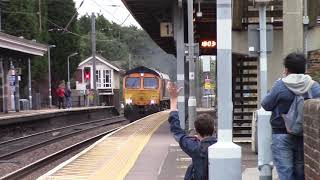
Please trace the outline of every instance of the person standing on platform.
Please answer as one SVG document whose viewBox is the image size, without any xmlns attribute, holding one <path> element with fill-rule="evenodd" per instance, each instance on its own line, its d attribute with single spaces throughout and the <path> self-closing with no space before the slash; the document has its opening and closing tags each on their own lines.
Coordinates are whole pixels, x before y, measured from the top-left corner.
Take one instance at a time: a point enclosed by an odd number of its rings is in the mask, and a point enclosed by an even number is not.
<svg viewBox="0 0 320 180">
<path fill-rule="evenodd" d="M 217 142 L 216 138 L 213 137 L 214 129 L 214 122 L 212 117 L 207 114 L 203 114 L 198 116 L 194 123 L 196 131 L 200 137 L 194 136 L 188 136 L 184 130 L 180 126 L 180 122 L 177 110 L 177 98 L 181 88 L 179 90 L 173 82 L 169 82 L 167 86 L 168 91 L 170 96 L 170 101 L 171 105 L 170 110 L 171 110 L 170 115 L 168 120 L 170 124 L 170 130 L 183 151 L 192 158 L 192 164 L 188 168 L 185 175 L 184 180 L 208 180 L 208 147 Z"/>
<path fill-rule="evenodd" d="M 284 77 L 276 81 L 272 89 L 263 100 L 261 104 L 264 109 L 268 111 L 272 111 L 272 115 L 270 120 L 272 128 L 272 142 L 271 147 L 272 151 L 273 161 L 276 167 L 280 180 L 305 180 L 304 169 L 304 150 L 303 135 L 298 135 L 290 134 L 287 130 L 283 115 L 288 112 L 296 96 L 302 96 L 305 98 L 316 98 L 320 97 L 320 87 L 318 83 L 312 80 L 312 79 L 309 75 L 305 75 L 306 60 L 303 54 L 295 53 L 290 53 L 284 60 Z"/>
<path fill-rule="evenodd" d="M 69 110 L 72 106 L 72 93 L 70 88 L 66 88 L 65 92 L 66 102 L 67 107 Z"/>
<path fill-rule="evenodd" d="M 58 105 L 59 109 L 64 108 L 64 103 L 65 91 L 62 85 L 59 85 L 59 86 L 56 91 L 56 93 L 58 97 Z"/>
</svg>

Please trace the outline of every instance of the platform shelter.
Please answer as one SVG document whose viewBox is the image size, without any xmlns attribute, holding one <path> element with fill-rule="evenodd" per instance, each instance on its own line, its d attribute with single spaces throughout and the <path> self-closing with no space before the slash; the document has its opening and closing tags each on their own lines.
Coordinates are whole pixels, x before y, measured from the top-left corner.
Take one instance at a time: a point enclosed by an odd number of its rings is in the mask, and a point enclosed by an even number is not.
<svg viewBox="0 0 320 180">
<path fill-rule="evenodd" d="M 31 65 L 31 61 L 33 57 L 40 56 L 44 56 L 47 51 L 47 45 L 39 43 L 33 40 L 27 40 L 22 37 L 18 37 L 14 36 L 4 33 L 0 32 L 0 75 L 1 83 L 0 106 L 1 112 L 16 111 L 20 111 L 20 103 L 24 103 L 20 101 L 19 82 L 22 78 L 28 79 L 28 97 L 27 104 L 28 108 L 32 108 L 32 98 L 31 75 L 32 69 Z M 22 69 L 27 69 L 28 75 L 25 77 L 20 76 Z"/>
</svg>

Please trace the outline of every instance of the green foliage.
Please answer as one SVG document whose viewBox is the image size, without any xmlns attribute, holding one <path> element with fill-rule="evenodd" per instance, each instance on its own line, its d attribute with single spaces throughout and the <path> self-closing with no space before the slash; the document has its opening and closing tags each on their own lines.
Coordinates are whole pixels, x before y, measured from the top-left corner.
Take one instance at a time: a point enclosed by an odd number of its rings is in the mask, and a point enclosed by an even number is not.
<svg viewBox="0 0 320 180">
<path fill-rule="evenodd" d="M 76 12 L 74 0 L 12 0 L 4 3 L 0 0 L 0 4 L 2 12 L 2 26 L 5 33 L 17 36 L 22 36 L 27 39 L 35 39 L 41 43 L 55 45 L 57 46 L 51 49 L 51 67 L 53 87 L 61 80 L 67 80 L 67 56 L 77 51 L 80 55 L 70 58 L 70 65 L 71 75 L 75 72 L 80 61 L 83 60 L 91 55 L 91 16 L 87 15 L 81 17 L 77 20 L 77 14 L 66 30 L 63 30 L 67 25 Z M 174 72 L 175 66 L 175 62 L 162 51 L 149 37 L 144 31 L 133 26 L 125 27 L 109 21 L 102 15 L 97 15 L 96 20 L 96 47 L 97 53 L 111 61 L 116 61 L 125 69 L 129 69 L 129 64 L 133 67 L 143 65 L 156 68 L 166 73 Z M 48 63 L 46 54 L 44 57 L 34 57 L 32 60 L 32 79 L 38 82 L 47 78 Z M 14 65 L 22 67 L 24 75 L 22 76 L 27 77 L 27 67 L 25 59 Z M 26 78 L 23 78 L 22 86 L 27 85 Z M 131 55 L 131 62 L 129 63 L 129 55 Z M 41 13 L 37 12 L 41 9 Z M 41 6 L 39 8 L 39 1 Z"/>
<path fill-rule="evenodd" d="M 89 15 L 84 15 L 86 16 L 82 16 L 78 21 L 79 28 L 79 32 L 84 35 L 89 35 L 89 34 L 91 31 L 91 20 Z"/>
<path fill-rule="evenodd" d="M 163 58 L 167 61 L 166 55 L 149 37 L 143 30 L 139 29 L 135 26 L 123 27 L 115 23 L 110 23 L 103 15 L 98 15 L 96 19 L 97 43 L 96 48 L 97 52 L 107 59 L 111 61 L 120 61 L 123 69 L 129 69 L 129 54 L 131 54 L 131 67 L 142 65 L 156 68 L 161 66 L 155 61 L 159 61 L 159 59 Z M 88 14 L 80 18 L 78 22 L 80 28 L 80 32 L 83 38 L 81 40 L 80 44 L 81 58 L 84 59 L 91 55 L 91 43 L 90 39 L 91 23 L 91 18 Z M 168 70 L 166 63 L 163 68 L 169 72 L 172 72 L 172 69 Z M 169 62 L 170 67 L 175 67 L 174 62 Z"/>
<path fill-rule="evenodd" d="M 29 40 L 33 39 L 39 42 L 44 43 L 48 42 L 48 35 L 46 23 L 47 8 L 46 1 L 42 0 L 39 7 L 39 0 L 27 0 L 29 1 L 21 0 L 10 0 L 10 1 L 1 3 L 2 9 L 2 23 L 4 32 L 16 36 L 21 37 L 21 36 Z M 44 79 L 47 77 L 42 75 L 47 72 L 47 56 L 44 57 L 34 57 L 32 60 L 32 78 L 37 81 Z M 15 66 L 22 68 L 23 72 L 22 76 L 27 77 L 27 62 L 25 58 L 23 61 L 16 59 L 14 61 Z M 27 78 L 23 78 L 22 77 L 21 87 L 26 86 L 27 84 Z M 39 10 L 41 10 L 41 19 L 42 23 L 41 30 L 40 32 L 40 21 Z"/>
<path fill-rule="evenodd" d="M 120 60 L 127 60 L 128 56 L 128 49 L 127 45 L 119 40 L 119 35 L 121 35 L 121 30 L 120 32 L 121 27 L 115 24 L 112 24 L 101 15 L 98 15 L 96 19 L 96 50 L 98 54 L 100 54 L 107 59 L 111 61 Z M 82 60 L 91 55 L 91 17 L 87 15 L 80 17 L 79 21 L 80 31 L 83 38 L 81 39 L 80 46 Z"/>
<path fill-rule="evenodd" d="M 10 0 L 4 7 L 4 21 L 3 25 L 6 33 L 17 36 L 23 36 L 24 38 L 31 39 L 38 39 L 39 35 L 39 31 L 38 18 L 36 12 L 36 7 L 35 0 L 31 0 L 27 1 L 23 0 Z"/>
<path fill-rule="evenodd" d="M 48 16 L 49 26 L 48 24 L 49 29 L 53 29 L 50 34 L 49 44 L 53 44 L 56 45 L 56 48 L 52 48 L 51 52 L 52 56 L 51 55 L 52 80 L 56 85 L 59 81 L 67 79 L 67 57 L 71 54 L 79 51 L 80 43 L 80 37 L 69 32 L 78 33 L 79 31 L 78 24 L 75 18 L 70 24 L 67 31 L 61 31 L 61 27 L 66 27 L 68 23 L 76 12 L 75 5 L 73 0 L 64 0 L 62 1 L 48 1 Z M 80 58 L 76 56 L 70 59 L 70 71 L 74 73 L 80 61 Z"/>
</svg>

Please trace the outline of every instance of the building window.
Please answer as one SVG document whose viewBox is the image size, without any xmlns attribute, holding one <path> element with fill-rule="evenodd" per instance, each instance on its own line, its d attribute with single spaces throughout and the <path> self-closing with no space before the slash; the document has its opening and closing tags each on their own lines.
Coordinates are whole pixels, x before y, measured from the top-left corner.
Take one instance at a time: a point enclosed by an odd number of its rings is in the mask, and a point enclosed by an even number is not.
<svg viewBox="0 0 320 180">
<path fill-rule="evenodd" d="M 103 88 L 101 89 L 107 88 L 111 88 L 112 79 L 111 74 L 111 70 L 97 70 L 96 73 L 97 84 L 97 88 Z"/>
</svg>

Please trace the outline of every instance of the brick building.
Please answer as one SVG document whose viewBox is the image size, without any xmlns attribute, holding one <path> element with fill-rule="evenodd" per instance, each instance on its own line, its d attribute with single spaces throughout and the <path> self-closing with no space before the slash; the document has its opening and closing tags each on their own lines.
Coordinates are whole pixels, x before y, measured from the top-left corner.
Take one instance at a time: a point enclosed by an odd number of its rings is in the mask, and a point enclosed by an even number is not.
<svg viewBox="0 0 320 180">
<path fill-rule="evenodd" d="M 319 82 L 320 82 L 320 50 L 315 50 L 317 51 L 314 51 L 309 54 L 308 67 L 308 72 L 314 79 L 315 80 Z"/>
<path fill-rule="evenodd" d="M 305 166 L 306 180 L 320 180 L 320 100 L 318 99 L 312 99 L 314 100 L 310 100 L 306 101 L 304 108 L 304 138 Z"/>
</svg>

